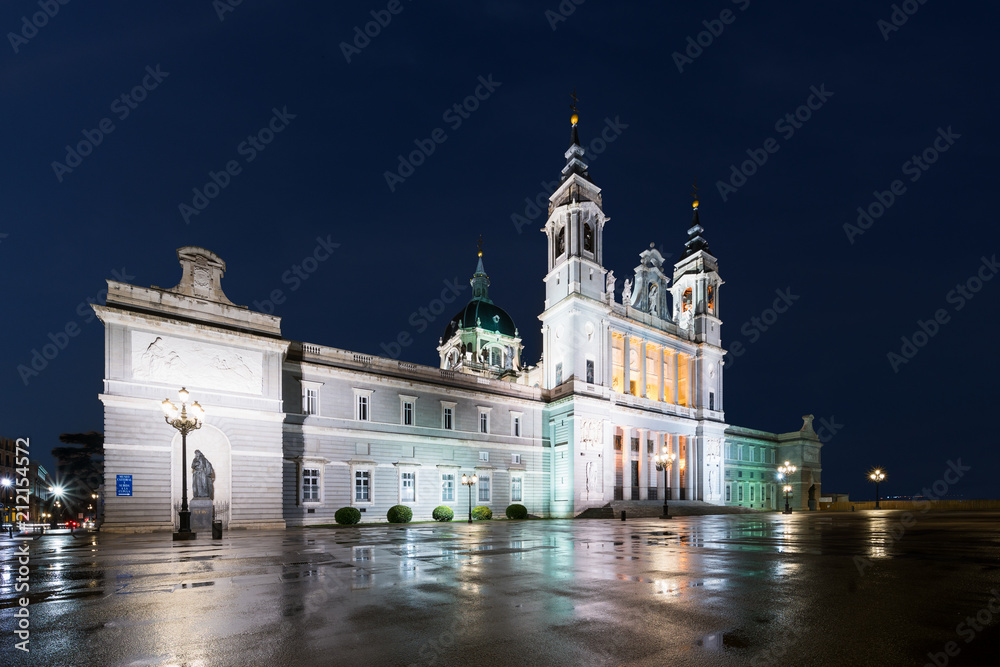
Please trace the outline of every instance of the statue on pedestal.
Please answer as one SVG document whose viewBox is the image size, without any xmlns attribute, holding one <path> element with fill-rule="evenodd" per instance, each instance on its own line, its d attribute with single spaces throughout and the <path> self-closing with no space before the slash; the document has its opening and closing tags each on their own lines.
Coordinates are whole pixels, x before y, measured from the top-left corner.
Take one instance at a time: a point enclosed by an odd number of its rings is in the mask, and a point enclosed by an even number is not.
<svg viewBox="0 0 1000 667">
<path fill-rule="evenodd" d="M 192 490 L 193 498 L 214 498 L 214 469 L 212 465 L 205 457 L 200 450 L 196 450 L 192 466 Z"/>
</svg>

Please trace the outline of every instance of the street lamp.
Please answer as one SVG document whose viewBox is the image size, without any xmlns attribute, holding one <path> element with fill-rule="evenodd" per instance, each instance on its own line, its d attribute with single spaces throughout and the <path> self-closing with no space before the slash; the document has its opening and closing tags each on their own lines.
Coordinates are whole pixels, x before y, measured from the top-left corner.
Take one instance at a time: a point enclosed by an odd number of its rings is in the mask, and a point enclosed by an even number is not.
<svg viewBox="0 0 1000 667">
<path fill-rule="evenodd" d="M 13 538 L 13 518 L 14 518 L 8 510 L 7 501 L 8 489 L 12 495 L 13 491 L 12 487 L 13 483 L 9 478 L 3 478 L 0 482 L 3 488 L 3 516 L 9 519 L 9 524 L 8 528 L 9 532 L 9 537 Z"/>
<path fill-rule="evenodd" d="M 786 460 L 783 465 L 779 466 L 777 470 L 781 478 L 790 481 L 790 477 L 796 472 L 797 468 L 796 466 L 790 464 L 790 462 Z M 792 488 L 791 484 L 786 484 L 783 488 L 785 495 L 785 508 L 783 513 L 791 515 L 792 511 L 789 505 L 789 495 L 791 494 Z"/>
<path fill-rule="evenodd" d="M 879 490 L 878 492 L 879 483 L 885 479 L 886 475 L 881 469 L 875 468 L 869 475 L 870 479 L 875 482 L 875 490 L 876 496 L 875 509 L 880 509 Z"/>
<path fill-rule="evenodd" d="M 669 446 L 663 445 L 661 453 L 654 455 L 653 460 L 657 471 L 665 471 L 664 478 L 664 493 L 663 514 L 662 519 L 670 519 L 668 508 L 668 500 L 670 493 L 669 482 L 670 470 L 672 462 L 677 458 L 674 453 L 669 451 Z"/>
<path fill-rule="evenodd" d="M 468 522 L 472 524 L 472 486 L 478 482 L 478 477 L 475 473 L 470 477 L 464 473 L 461 478 L 461 483 L 469 488 L 469 517 Z"/>
<path fill-rule="evenodd" d="M 196 538 L 196 533 L 191 532 L 190 525 L 190 512 L 188 507 L 187 490 L 186 451 L 186 438 L 188 433 L 201 428 L 205 410 L 195 401 L 188 410 L 186 403 L 190 393 L 183 387 L 178 393 L 178 398 L 181 403 L 180 411 L 167 398 L 161 404 L 166 422 L 182 434 L 181 476 L 182 484 L 182 506 L 179 512 L 179 531 L 173 534 L 173 540 L 190 540 Z"/>
</svg>

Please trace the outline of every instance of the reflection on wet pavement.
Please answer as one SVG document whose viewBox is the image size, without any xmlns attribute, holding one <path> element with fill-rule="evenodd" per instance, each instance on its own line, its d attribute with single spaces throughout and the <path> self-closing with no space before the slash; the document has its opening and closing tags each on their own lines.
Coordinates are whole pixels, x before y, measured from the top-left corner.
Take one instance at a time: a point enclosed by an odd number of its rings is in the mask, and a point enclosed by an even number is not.
<svg viewBox="0 0 1000 667">
<path fill-rule="evenodd" d="M 897 511 L 847 514 L 735 515 L 628 521 L 567 520 L 298 529 L 281 532 L 232 532 L 222 540 L 173 543 L 168 535 L 51 535 L 30 542 L 31 664 L 103 665 L 354 664 L 367 660 L 383 664 L 748 664 L 914 664 L 955 638 L 955 617 L 976 612 L 1000 580 L 1000 554 L 996 513 L 924 515 L 901 536 Z M 0 577 L 4 637 L 11 637 L 17 602 L 15 544 L 5 539 Z M 988 628 L 959 657 L 970 660 L 997 640 L 995 631 Z M 889 624 L 892 638 L 872 641 Z"/>
</svg>

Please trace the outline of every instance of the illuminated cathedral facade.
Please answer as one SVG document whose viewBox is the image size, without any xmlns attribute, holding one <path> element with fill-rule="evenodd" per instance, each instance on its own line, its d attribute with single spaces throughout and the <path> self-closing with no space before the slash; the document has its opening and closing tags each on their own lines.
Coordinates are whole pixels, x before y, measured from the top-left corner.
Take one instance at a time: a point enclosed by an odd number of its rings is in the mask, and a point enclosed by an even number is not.
<svg viewBox="0 0 1000 667">
<path fill-rule="evenodd" d="M 331 523 L 338 508 L 356 506 L 367 520 L 384 520 L 389 506 L 411 505 L 415 520 L 429 519 L 435 506 L 450 505 L 460 517 L 468 503 L 489 506 L 498 517 L 510 503 L 524 504 L 534 516 L 569 517 L 616 502 L 682 500 L 767 510 L 784 506 L 783 485 L 791 485 L 791 505 L 812 510 L 820 497 L 820 442 L 807 415 L 798 431 L 776 434 L 726 424 L 720 270 L 700 224 L 697 200 L 681 259 L 670 268 L 653 246 L 639 253 L 639 263 L 621 286 L 603 262 L 607 222 L 600 188 L 591 180 L 574 113 L 570 145 L 558 188 L 549 196 L 543 281 L 542 356 L 533 366 L 524 362 L 521 330 L 493 299 L 481 249 L 471 281 L 472 299 L 449 321 L 438 343 L 439 367 L 430 367 L 282 337 L 279 318 L 231 303 L 220 288 L 226 264 L 212 252 L 192 245 L 178 250 L 183 277 L 175 288 L 141 287 L 109 280 L 107 304 L 93 306 L 106 328 L 104 393 L 106 489 L 115 489 L 120 475 L 130 476 L 131 496 L 107 495 L 105 529 L 121 531 L 174 530 L 182 491 L 181 469 L 189 476 L 195 449 L 214 465 L 214 511 L 229 528 L 266 528 Z M 183 466 L 180 435 L 159 417 L 160 402 L 184 385 L 205 409 L 205 424 L 188 436 Z M 797 467 L 792 477 L 780 478 L 776 468 L 787 460 Z M 476 484 L 465 488 L 461 477 L 476 474 Z"/>
</svg>

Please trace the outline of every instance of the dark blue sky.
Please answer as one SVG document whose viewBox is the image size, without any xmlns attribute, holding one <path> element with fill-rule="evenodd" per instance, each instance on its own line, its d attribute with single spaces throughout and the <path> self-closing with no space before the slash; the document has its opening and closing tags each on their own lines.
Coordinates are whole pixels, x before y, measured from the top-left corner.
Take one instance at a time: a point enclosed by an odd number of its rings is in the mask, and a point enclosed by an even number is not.
<svg viewBox="0 0 1000 667">
<path fill-rule="evenodd" d="M 891 31 L 892 3 L 641 2 L 432 2 L 370 3 L 296 3 L 247 0 L 219 17 L 221 2 L 65 4 L 37 30 L 23 26 L 40 10 L 38 1 L 12 0 L 0 7 L 0 82 L 6 131 L 0 246 L 6 307 L 0 370 L 4 375 L 0 433 L 31 438 L 33 454 L 45 461 L 60 432 L 102 429 L 103 328 L 86 307 L 116 274 L 134 284 L 172 286 L 180 280 L 175 248 L 198 244 L 219 253 L 229 266 L 223 288 L 235 303 L 251 305 L 282 289 L 283 333 L 290 338 L 377 354 L 403 331 L 414 339 L 401 358 L 436 365 L 435 345 L 456 304 L 425 328 L 410 317 L 475 268 L 476 238 L 482 233 L 493 299 L 512 314 L 525 339 L 527 360 L 538 358 L 545 260 L 544 220 L 524 203 L 559 175 L 569 137 L 570 91 L 580 95 L 580 138 L 588 146 L 610 122 L 618 128 L 590 165 L 607 213 L 605 265 L 624 279 L 651 241 L 677 261 L 686 239 L 693 179 L 701 186 L 701 219 L 726 283 L 719 294 L 725 347 L 743 350 L 726 365 L 726 415 L 732 424 L 776 431 L 796 430 L 807 411 L 836 426 L 823 451 L 824 490 L 873 496 L 863 472 L 875 464 L 888 469 L 885 494 L 912 494 L 940 480 L 951 459 L 972 467 L 949 491 L 966 497 L 997 497 L 993 473 L 1000 462 L 989 407 L 998 398 L 995 332 L 1000 281 L 972 282 L 968 299 L 958 292 L 999 249 L 993 198 L 996 174 L 996 9 L 978 3 L 904 2 L 913 14 Z M 385 173 L 439 129 L 435 150 L 404 181 L 388 186 Z M 239 170 L 196 216 L 180 211 L 230 160 Z M 938 311 L 942 322 L 904 364 L 886 358 Z M 289 272 L 315 251 L 320 237 L 340 246 L 303 281 Z M 372 10 L 392 20 L 347 58 L 341 45 L 372 20 Z M 481 87 L 480 78 L 493 82 L 467 118 L 445 112 Z M 66 346 L 36 374 L 22 375 L 52 338 Z M 265 147 L 242 144 L 272 121 L 281 129 Z M 780 289 L 798 298 L 774 321 L 767 312 Z M 875 190 L 887 206 L 879 217 L 852 232 L 860 207 L 879 213 Z M 100 136 L 100 143 L 78 161 L 65 148 Z M 927 162 L 905 164 L 928 149 Z"/>
</svg>

